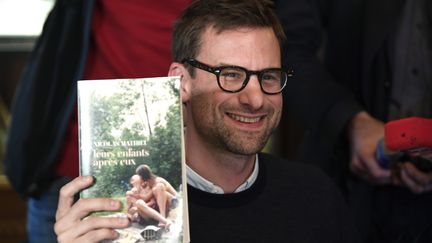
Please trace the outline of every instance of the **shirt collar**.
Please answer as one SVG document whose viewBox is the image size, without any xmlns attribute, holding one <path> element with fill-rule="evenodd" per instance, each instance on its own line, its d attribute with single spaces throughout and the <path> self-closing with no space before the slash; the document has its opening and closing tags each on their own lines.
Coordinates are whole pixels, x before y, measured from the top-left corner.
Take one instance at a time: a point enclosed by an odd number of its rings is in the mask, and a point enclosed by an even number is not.
<svg viewBox="0 0 432 243">
<path fill-rule="evenodd" d="M 206 192 L 218 194 L 224 194 L 224 193 L 223 189 L 219 186 L 207 180 L 201 176 L 191 168 L 190 167 L 186 165 L 187 182 L 189 185 Z M 254 169 L 252 173 L 245 182 L 244 182 L 233 192 L 235 193 L 243 191 L 251 187 L 256 180 L 258 175 L 259 170 L 258 155 L 256 155 L 255 163 L 254 165 Z"/>
</svg>

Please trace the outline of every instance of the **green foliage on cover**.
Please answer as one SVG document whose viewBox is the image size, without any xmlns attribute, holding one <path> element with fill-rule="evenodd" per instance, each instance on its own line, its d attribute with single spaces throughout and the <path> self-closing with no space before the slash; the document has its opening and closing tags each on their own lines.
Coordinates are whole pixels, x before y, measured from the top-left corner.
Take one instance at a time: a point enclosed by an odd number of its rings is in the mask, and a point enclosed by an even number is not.
<svg viewBox="0 0 432 243">
<path fill-rule="evenodd" d="M 98 148 L 99 153 L 112 153 L 116 157 L 109 157 L 114 161 L 124 161 L 124 163 L 108 166 L 92 167 L 91 174 L 98 180 L 93 187 L 82 193 L 88 197 L 122 197 L 129 188 L 129 179 L 135 172 L 136 167 L 141 164 L 147 164 L 152 169 L 153 173 L 168 180 L 177 190 L 181 183 L 181 137 L 182 129 L 181 124 L 179 91 L 174 82 L 167 82 L 165 89 L 169 91 L 153 92 L 147 92 L 153 84 L 151 82 L 147 83 L 143 79 L 141 83 L 135 80 L 130 80 L 121 85 L 117 92 L 109 96 L 91 95 L 91 136 L 94 141 L 143 141 L 142 146 L 110 146 Z M 164 114 L 151 123 L 150 115 L 169 100 L 172 100 Z M 120 155 L 129 149 L 145 151 L 145 156 L 133 157 Z M 140 114 L 140 119 L 134 120 L 128 117 L 135 115 L 137 107 Z M 132 159 L 135 164 L 130 164 Z"/>
</svg>

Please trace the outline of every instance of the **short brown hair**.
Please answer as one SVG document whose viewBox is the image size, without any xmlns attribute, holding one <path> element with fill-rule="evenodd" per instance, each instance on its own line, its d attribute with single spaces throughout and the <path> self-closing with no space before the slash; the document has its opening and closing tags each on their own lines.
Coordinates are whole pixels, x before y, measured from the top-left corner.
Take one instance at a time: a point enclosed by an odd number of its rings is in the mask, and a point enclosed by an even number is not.
<svg viewBox="0 0 432 243">
<path fill-rule="evenodd" d="M 274 10 L 274 3 L 270 0 L 195 0 L 186 8 L 174 24 L 172 48 L 173 61 L 180 62 L 186 58 L 194 58 L 199 51 L 201 38 L 207 27 L 213 27 L 219 33 L 225 30 L 230 30 L 243 27 L 268 27 L 272 28 L 279 42 L 281 48 L 285 39 L 285 34 L 277 16 Z"/>
</svg>

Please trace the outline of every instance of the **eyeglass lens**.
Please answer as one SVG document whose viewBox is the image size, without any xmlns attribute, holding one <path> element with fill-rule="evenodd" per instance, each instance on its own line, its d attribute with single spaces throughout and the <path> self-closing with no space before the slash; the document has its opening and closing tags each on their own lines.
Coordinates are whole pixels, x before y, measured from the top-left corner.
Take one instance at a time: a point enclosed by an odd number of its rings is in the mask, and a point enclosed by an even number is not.
<svg viewBox="0 0 432 243">
<path fill-rule="evenodd" d="M 219 76 L 219 82 L 222 88 L 226 90 L 233 91 L 237 91 L 243 87 L 246 80 L 250 78 L 246 71 L 240 68 L 234 68 L 228 67 L 230 68 L 225 68 L 221 69 Z M 262 72 L 261 72 L 258 78 L 260 81 L 262 88 L 265 92 L 272 93 L 279 93 L 285 84 L 287 77 L 286 73 L 280 70 L 267 70 Z"/>
</svg>

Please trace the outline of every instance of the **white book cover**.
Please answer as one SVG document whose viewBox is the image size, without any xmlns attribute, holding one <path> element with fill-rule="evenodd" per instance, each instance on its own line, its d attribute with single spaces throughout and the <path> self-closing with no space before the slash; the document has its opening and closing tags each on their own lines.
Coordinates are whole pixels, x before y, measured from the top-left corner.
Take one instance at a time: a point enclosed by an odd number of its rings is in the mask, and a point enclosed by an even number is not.
<svg viewBox="0 0 432 243">
<path fill-rule="evenodd" d="M 129 228 L 116 230 L 121 234 L 119 238 L 112 242 L 189 242 L 189 236 L 185 166 L 182 110 L 180 94 L 180 77 L 159 77 L 153 78 L 86 80 L 78 81 L 78 113 L 79 135 L 80 175 L 91 175 L 96 179 L 94 185 L 80 193 L 82 198 L 107 197 L 119 200 L 124 204 L 120 212 L 96 212 L 98 216 L 117 217 L 127 217 L 132 221 Z"/>
</svg>

